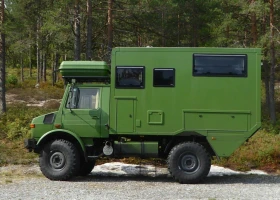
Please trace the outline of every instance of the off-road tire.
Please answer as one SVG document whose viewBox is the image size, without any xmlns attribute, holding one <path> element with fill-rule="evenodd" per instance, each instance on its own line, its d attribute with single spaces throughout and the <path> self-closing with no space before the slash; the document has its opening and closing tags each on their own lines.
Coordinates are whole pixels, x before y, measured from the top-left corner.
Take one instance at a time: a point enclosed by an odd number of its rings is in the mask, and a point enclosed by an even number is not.
<svg viewBox="0 0 280 200">
<path fill-rule="evenodd" d="M 185 142 L 177 145 L 171 150 L 167 159 L 168 167 L 170 173 L 175 180 L 182 184 L 188 184 L 197 183 L 203 180 L 208 174 L 210 170 L 211 164 L 211 160 L 209 155 L 204 147 L 200 144 L 192 142 Z"/>
<path fill-rule="evenodd" d="M 93 169 L 95 165 L 95 160 L 91 160 L 87 162 L 86 163 L 83 159 L 81 162 L 81 166 L 79 171 L 78 176 L 86 176 L 91 173 L 91 172 Z"/>
<path fill-rule="evenodd" d="M 42 150 L 40 154 L 39 160 L 40 168 L 43 174 L 48 178 L 52 180 L 58 180 L 62 181 L 69 180 L 69 179 L 77 174 L 80 168 L 80 156 L 78 151 L 74 144 L 66 140 L 62 139 L 58 139 L 50 142 L 45 145 Z"/>
</svg>

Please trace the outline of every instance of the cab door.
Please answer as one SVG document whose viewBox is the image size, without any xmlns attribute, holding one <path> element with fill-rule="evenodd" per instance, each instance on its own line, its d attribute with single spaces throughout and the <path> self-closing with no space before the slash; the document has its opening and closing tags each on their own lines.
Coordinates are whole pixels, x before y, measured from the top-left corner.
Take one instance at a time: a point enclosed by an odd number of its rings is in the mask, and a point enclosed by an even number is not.
<svg viewBox="0 0 280 200">
<path fill-rule="evenodd" d="M 101 109 L 100 105 L 101 89 L 103 88 L 81 88 L 77 87 L 71 89 L 73 90 L 69 92 L 68 99 L 62 116 L 62 120 L 63 128 L 73 132 L 81 137 L 100 137 L 101 126 L 100 125 L 101 121 L 100 116 L 101 118 Z"/>
</svg>

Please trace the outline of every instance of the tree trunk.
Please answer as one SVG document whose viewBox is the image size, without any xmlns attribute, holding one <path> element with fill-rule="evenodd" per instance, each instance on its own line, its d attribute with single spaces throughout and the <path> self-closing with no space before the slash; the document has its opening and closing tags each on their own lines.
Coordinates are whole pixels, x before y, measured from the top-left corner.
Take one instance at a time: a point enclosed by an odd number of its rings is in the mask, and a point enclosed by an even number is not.
<svg viewBox="0 0 280 200">
<path fill-rule="evenodd" d="M 91 50 L 92 46 L 92 0 L 87 0 L 87 36 L 86 53 L 86 60 L 92 60 L 92 48 Z"/>
<path fill-rule="evenodd" d="M 58 71 L 56 71 L 58 67 L 59 57 L 59 55 L 56 51 L 53 59 L 52 77 L 52 85 L 54 86 L 57 81 L 57 74 L 56 72 Z"/>
<path fill-rule="evenodd" d="M 57 73 L 56 72 L 58 71 L 56 71 L 58 68 L 58 64 L 60 55 L 56 52 L 55 53 L 54 57 L 53 70 L 53 86 L 57 81 Z"/>
<path fill-rule="evenodd" d="M 228 24 L 226 27 L 226 37 L 228 41 L 230 38 L 230 29 Z"/>
<path fill-rule="evenodd" d="M 42 82 L 43 78 L 43 57 L 44 51 L 42 50 L 40 54 L 40 68 L 39 66 L 40 70 L 40 79 Z"/>
<path fill-rule="evenodd" d="M 142 40 L 140 30 L 140 29 L 137 25 L 137 46 L 140 47 L 142 46 Z"/>
<path fill-rule="evenodd" d="M 32 58 L 31 45 L 29 45 L 29 77 L 32 77 Z"/>
<path fill-rule="evenodd" d="M 256 14 L 254 13 L 252 13 L 251 20 L 252 26 L 251 30 L 252 28 L 251 32 L 252 30 L 252 41 L 253 45 L 256 45 L 257 41 L 257 29 Z"/>
<path fill-rule="evenodd" d="M 180 46 L 181 46 L 180 39 L 180 15 L 178 12 L 177 19 L 178 19 L 177 26 L 177 45 Z"/>
<path fill-rule="evenodd" d="M 269 91 L 270 86 L 269 83 L 270 65 L 269 67 L 268 62 L 265 58 L 265 60 L 263 60 L 263 70 L 265 89 L 265 98 L 266 96 L 265 103 L 266 111 L 269 112 L 270 108 Z M 264 57 L 266 57 L 267 53 L 267 51 L 264 52 Z"/>
<path fill-rule="evenodd" d="M 60 55 L 61 54 L 57 53 L 55 55 L 55 69 L 57 70 L 59 67 L 59 63 Z M 58 76 L 57 78 L 57 73 L 55 73 L 55 82 L 57 82 Z"/>
<path fill-rule="evenodd" d="M 20 60 L 21 74 L 21 81 L 23 84 L 24 80 L 24 65 L 23 67 L 24 63 L 23 65 L 23 58 L 21 54 Z"/>
<path fill-rule="evenodd" d="M 257 41 L 257 27 L 256 14 L 257 13 L 253 12 L 251 14 L 251 25 L 252 23 L 251 27 L 252 41 L 253 45 L 256 45 Z M 251 0 L 251 4 L 254 4 L 255 2 L 255 0 Z"/>
<path fill-rule="evenodd" d="M 198 39 L 197 38 L 199 37 L 198 34 L 197 20 L 196 6 L 193 0 L 192 3 L 192 11 L 191 22 L 191 26 L 192 30 L 191 28 L 192 36 L 191 40 L 192 42 L 192 47 L 197 47 L 198 43 L 197 45 L 198 41 L 197 43 Z"/>
<path fill-rule="evenodd" d="M 270 65 L 270 70 L 269 89 L 269 101 L 270 109 L 269 107 L 270 119 L 272 124 L 275 125 L 276 121 L 275 101 L 274 97 L 274 93 L 275 69 L 275 59 L 276 61 L 275 54 L 274 33 L 274 0 L 270 0 L 269 2 L 270 4 L 270 56 L 271 56 L 270 61 L 271 67 Z"/>
<path fill-rule="evenodd" d="M 6 72 L 5 65 L 5 36 L 3 32 L 1 32 L 0 37 L 0 115 L 6 112 L 6 108 L 5 83 L 5 76 Z M 0 8 L 0 23 L 1 29 L 3 28 L 4 18 L 4 0 L 1 0 L 0 3 L 1 3 Z"/>
<path fill-rule="evenodd" d="M 107 60 L 110 64 L 111 60 L 111 55 L 113 39 L 113 31 L 112 18 L 112 14 L 113 0 L 108 0 L 108 24 L 107 22 L 108 30 L 108 39 L 107 56 Z"/>
<path fill-rule="evenodd" d="M 55 64 L 55 55 L 56 53 L 52 55 L 52 86 L 56 85 L 55 84 L 55 80 L 56 73 L 55 69 L 56 71 Z"/>
<path fill-rule="evenodd" d="M 39 44 L 40 38 L 39 34 L 40 24 L 40 19 L 38 19 L 37 22 L 36 38 L 36 51 L 37 67 L 37 84 L 41 83 L 40 82 L 40 74 L 41 76 L 40 70 L 41 72 L 40 67 L 40 51 Z"/>
<path fill-rule="evenodd" d="M 42 55 L 42 77 L 44 82 L 46 82 L 46 53 L 45 51 Z"/>
<path fill-rule="evenodd" d="M 162 12 L 162 22 L 161 27 L 162 25 L 161 29 L 162 27 L 162 37 L 161 35 L 162 43 L 162 47 L 166 46 L 165 45 L 165 26 L 164 28 L 165 20 L 165 14 L 163 9 Z"/>
<path fill-rule="evenodd" d="M 269 79 L 270 69 L 267 56 L 268 56 L 267 43 L 264 43 L 263 48 L 264 49 L 263 53 L 264 57 L 262 69 L 263 69 L 263 73 L 262 73 L 264 81 L 265 87 L 265 110 L 268 114 L 270 109 L 269 98 Z M 267 31 L 267 15 L 265 10 L 264 12 L 262 26 L 262 35 L 266 35 Z M 266 4 L 267 2 L 267 0 L 262 1 Z"/>
<path fill-rule="evenodd" d="M 81 51 L 81 44 L 80 27 L 80 11 L 79 0 L 76 0 L 75 3 L 74 25 L 74 34 L 75 38 L 74 45 L 74 60 L 79 60 L 82 58 L 80 57 Z"/>
</svg>

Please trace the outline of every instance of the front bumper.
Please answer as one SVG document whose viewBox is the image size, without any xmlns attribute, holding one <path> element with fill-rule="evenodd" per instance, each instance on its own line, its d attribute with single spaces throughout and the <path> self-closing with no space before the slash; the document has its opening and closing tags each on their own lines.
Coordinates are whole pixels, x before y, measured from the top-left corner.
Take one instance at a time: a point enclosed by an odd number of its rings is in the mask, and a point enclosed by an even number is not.
<svg viewBox="0 0 280 200">
<path fill-rule="evenodd" d="M 34 139 L 25 139 L 24 142 L 24 147 L 29 150 L 29 152 L 33 151 L 34 149 L 34 152 L 37 148 L 37 144 L 36 146 L 37 141 Z"/>
</svg>

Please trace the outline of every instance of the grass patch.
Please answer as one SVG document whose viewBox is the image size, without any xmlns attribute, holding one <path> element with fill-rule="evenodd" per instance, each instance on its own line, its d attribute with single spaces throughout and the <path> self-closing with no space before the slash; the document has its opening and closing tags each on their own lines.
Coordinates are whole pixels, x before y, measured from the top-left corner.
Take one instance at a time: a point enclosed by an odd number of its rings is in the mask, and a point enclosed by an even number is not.
<svg viewBox="0 0 280 200">
<path fill-rule="evenodd" d="M 14 182 L 10 179 L 6 179 L 5 182 L 7 184 Z"/>
<path fill-rule="evenodd" d="M 249 141 L 244 144 L 238 149 L 228 158 L 224 158 L 219 162 L 216 161 L 213 163 L 237 170 L 246 171 L 252 169 L 259 169 L 264 170 L 268 172 L 277 172 L 280 166 L 280 134 L 274 134 L 268 133 L 263 130 L 256 133 Z"/>
<path fill-rule="evenodd" d="M 23 144 L 23 140 L 9 141 L 11 140 L 5 139 L 1 139 L 0 142 L 0 153 L 1 151 L 0 158 L 0 166 L 2 166 L 10 164 L 22 164 L 24 165 L 36 163 L 38 159 L 38 155 L 34 153 L 30 153 L 25 149 Z"/>
<path fill-rule="evenodd" d="M 30 101 L 30 100 L 43 101 L 51 99 L 61 99 L 63 95 L 64 91 L 64 88 L 62 87 L 52 86 L 46 83 L 42 83 L 38 88 L 35 88 L 34 86 L 31 88 L 21 88 L 23 87 L 18 88 L 14 88 L 8 89 L 8 93 L 14 95 L 13 97 L 15 100 Z"/>
<path fill-rule="evenodd" d="M 8 105 L 7 110 L 5 114 L 1 116 L 0 121 L 0 139 L 3 138 L 14 140 L 27 137 L 29 136 L 29 125 L 34 117 L 36 117 L 44 113 L 48 113 L 54 111 L 54 109 L 43 108 L 33 107 L 29 107 L 24 104 L 19 103 L 21 104 L 12 104 Z"/>
</svg>

